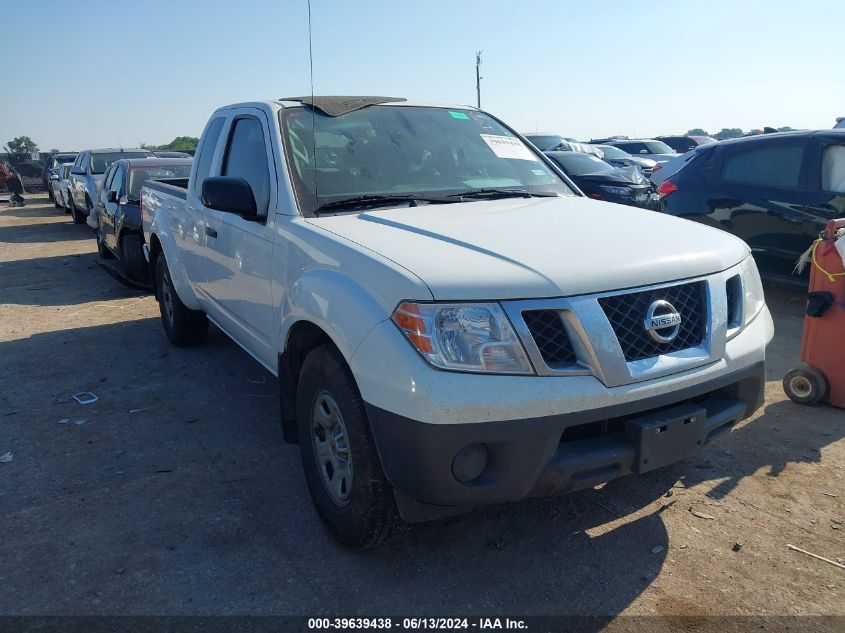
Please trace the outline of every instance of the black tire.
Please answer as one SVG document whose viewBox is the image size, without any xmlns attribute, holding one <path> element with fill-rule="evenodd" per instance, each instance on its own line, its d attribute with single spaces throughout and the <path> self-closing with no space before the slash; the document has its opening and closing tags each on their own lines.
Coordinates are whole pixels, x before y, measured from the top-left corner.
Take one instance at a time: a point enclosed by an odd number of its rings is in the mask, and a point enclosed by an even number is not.
<svg viewBox="0 0 845 633">
<path fill-rule="evenodd" d="M 786 394 L 793 402 L 805 405 L 813 405 L 819 403 L 827 396 L 828 384 L 826 379 L 822 373 L 811 367 L 800 367 L 791 370 L 784 376 L 783 387 Z"/>
<path fill-rule="evenodd" d="M 85 202 L 86 211 L 85 222 L 87 226 L 87 221 L 91 216 L 94 210 L 93 205 L 90 200 L 86 193 Z M 96 235 L 99 230 L 99 220 L 96 228 L 91 229 Z"/>
<path fill-rule="evenodd" d="M 172 282 L 165 258 L 163 253 L 159 253 L 155 266 L 156 278 L 156 296 L 159 302 L 162 323 L 166 334 L 171 343 L 179 347 L 199 344 L 205 340 L 208 330 L 208 321 L 206 316 L 203 312 L 189 309 L 180 300 Z"/>
<path fill-rule="evenodd" d="M 148 279 L 148 269 L 145 257 L 143 251 L 143 239 L 141 235 L 137 234 L 127 234 L 122 236 L 120 244 L 120 250 L 121 260 L 124 264 L 127 276 L 131 280 L 139 282 L 146 282 Z"/>
<path fill-rule="evenodd" d="M 85 223 L 86 218 L 82 213 L 78 211 L 72 197 L 72 195 L 69 199 L 70 206 L 70 210 L 73 222 L 76 224 L 81 224 Z"/>
<path fill-rule="evenodd" d="M 332 344 L 324 344 L 311 351 L 305 359 L 298 381 L 297 394 L 297 420 L 301 458 L 311 498 L 319 515 L 333 536 L 345 546 L 355 549 L 370 549 L 400 534 L 405 526 L 397 511 L 393 491 L 382 470 L 362 400 L 352 374 L 342 357 Z M 323 477 L 330 477 L 338 472 L 321 462 L 317 455 L 317 443 L 331 444 L 330 451 L 336 459 L 338 453 L 336 440 L 342 442 L 341 451 L 347 455 L 348 470 L 343 471 L 351 480 L 345 502 L 338 502 Z M 338 409 L 343 434 L 329 433 L 315 421 L 315 411 L 327 394 Z"/>
<path fill-rule="evenodd" d="M 114 254 L 110 250 L 105 243 L 100 230 L 98 227 L 95 237 L 99 256 L 103 259 L 114 259 Z"/>
</svg>

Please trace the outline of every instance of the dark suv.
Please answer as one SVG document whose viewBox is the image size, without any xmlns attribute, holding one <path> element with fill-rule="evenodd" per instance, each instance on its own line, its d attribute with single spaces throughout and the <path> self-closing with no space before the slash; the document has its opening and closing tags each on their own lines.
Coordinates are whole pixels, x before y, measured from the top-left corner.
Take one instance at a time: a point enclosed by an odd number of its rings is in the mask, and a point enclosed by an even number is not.
<svg viewBox="0 0 845 633">
<path fill-rule="evenodd" d="M 752 249 L 761 271 L 772 277 L 795 280 L 792 271 L 798 259 L 809 248 L 827 221 L 845 216 L 845 129 L 768 134 L 725 141 L 698 150 L 696 156 L 660 185 L 660 211 L 691 219 L 723 229 L 745 240 Z"/>
</svg>

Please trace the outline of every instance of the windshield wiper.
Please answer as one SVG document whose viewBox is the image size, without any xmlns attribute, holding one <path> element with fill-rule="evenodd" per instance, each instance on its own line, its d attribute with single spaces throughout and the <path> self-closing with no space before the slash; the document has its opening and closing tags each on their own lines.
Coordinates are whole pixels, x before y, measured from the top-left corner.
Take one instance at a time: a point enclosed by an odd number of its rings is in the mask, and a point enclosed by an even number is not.
<svg viewBox="0 0 845 633">
<path fill-rule="evenodd" d="M 446 197 L 457 198 L 486 198 L 490 199 L 512 197 L 521 197 L 525 198 L 536 197 L 555 197 L 557 194 L 545 192 L 531 192 L 526 189 L 479 188 L 458 193 L 452 194 Z"/>
<path fill-rule="evenodd" d="M 370 195 L 362 195 L 338 200 L 326 203 L 315 209 L 314 214 L 318 215 L 322 212 L 364 207 L 370 207 L 396 204 L 405 202 L 409 202 L 412 207 L 417 206 L 417 202 L 442 203 L 458 202 L 459 201 L 438 197 L 420 197 L 412 194 L 392 195 L 383 194 L 385 195 L 372 194 Z"/>
</svg>

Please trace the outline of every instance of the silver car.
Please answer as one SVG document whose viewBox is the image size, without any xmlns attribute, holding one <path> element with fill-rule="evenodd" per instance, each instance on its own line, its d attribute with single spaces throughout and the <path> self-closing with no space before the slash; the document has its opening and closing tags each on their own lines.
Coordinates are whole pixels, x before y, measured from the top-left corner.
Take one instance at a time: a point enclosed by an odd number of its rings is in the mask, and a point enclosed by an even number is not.
<svg viewBox="0 0 845 633">
<path fill-rule="evenodd" d="M 72 166 L 70 173 L 69 186 L 69 198 L 70 208 L 74 223 L 81 224 L 85 222 L 101 189 L 106 169 L 114 162 L 123 158 L 135 158 L 156 157 L 152 152 L 142 149 L 97 149 L 80 152 Z"/>
<path fill-rule="evenodd" d="M 652 159 L 658 164 L 664 163 L 678 156 L 678 153 L 666 144 L 661 141 L 650 139 L 610 139 L 602 143 L 602 144 L 615 146 L 625 151 L 633 156 Z"/>
<path fill-rule="evenodd" d="M 60 164 L 55 167 L 51 168 L 50 172 L 48 185 L 49 189 L 49 197 L 53 200 L 55 208 L 62 208 L 67 209 L 68 205 L 65 201 L 65 195 L 62 190 L 67 191 L 67 180 L 69 177 L 69 170 L 74 163 L 70 162 Z"/>
<path fill-rule="evenodd" d="M 60 202 L 66 213 L 70 213 L 70 195 L 69 191 L 70 177 L 70 170 L 72 167 L 73 163 L 66 163 L 61 166 L 59 174 L 59 188 Z"/>
</svg>

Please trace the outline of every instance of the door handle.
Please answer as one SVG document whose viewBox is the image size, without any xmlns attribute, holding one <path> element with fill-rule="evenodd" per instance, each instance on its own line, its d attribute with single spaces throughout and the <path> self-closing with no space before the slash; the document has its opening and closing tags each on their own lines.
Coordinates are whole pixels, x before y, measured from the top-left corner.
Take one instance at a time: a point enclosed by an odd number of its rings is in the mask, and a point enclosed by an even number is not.
<svg viewBox="0 0 845 633">
<path fill-rule="evenodd" d="M 205 227 L 205 234 L 210 237 L 215 238 L 219 237 L 217 231 L 209 227 Z"/>
</svg>

